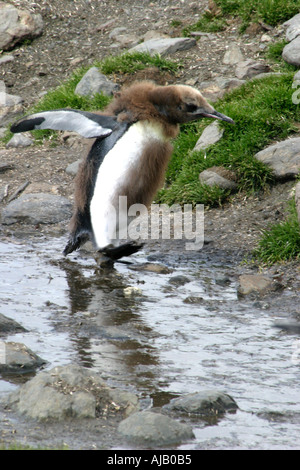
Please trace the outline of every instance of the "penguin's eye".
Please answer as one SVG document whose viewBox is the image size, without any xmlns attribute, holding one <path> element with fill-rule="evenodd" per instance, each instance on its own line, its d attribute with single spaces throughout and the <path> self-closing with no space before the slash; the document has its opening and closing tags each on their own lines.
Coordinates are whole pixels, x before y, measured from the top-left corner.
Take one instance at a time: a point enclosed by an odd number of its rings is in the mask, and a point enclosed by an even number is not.
<svg viewBox="0 0 300 470">
<path fill-rule="evenodd" d="M 189 112 L 191 113 L 196 111 L 197 109 L 197 105 L 191 103 L 187 103 L 186 105 L 186 109 L 188 113 Z"/>
</svg>

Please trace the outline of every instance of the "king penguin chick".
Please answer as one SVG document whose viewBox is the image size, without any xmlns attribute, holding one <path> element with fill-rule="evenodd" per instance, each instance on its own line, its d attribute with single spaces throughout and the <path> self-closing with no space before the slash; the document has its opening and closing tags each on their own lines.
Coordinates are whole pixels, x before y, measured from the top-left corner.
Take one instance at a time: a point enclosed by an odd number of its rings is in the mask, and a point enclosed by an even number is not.
<svg viewBox="0 0 300 470">
<path fill-rule="evenodd" d="M 36 129 L 49 129 L 75 131 L 85 137 L 93 139 L 89 148 L 87 155 L 78 172 L 75 183 L 75 202 L 74 213 L 70 223 L 70 238 L 64 250 L 65 256 L 77 249 L 88 240 L 92 240 L 96 250 L 112 262 L 124 256 L 128 256 L 140 249 L 142 245 L 132 242 L 122 243 L 119 236 L 122 229 L 120 221 L 127 220 L 127 209 L 137 202 L 149 207 L 158 189 L 162 185 L 165 173 L 173 148 L 170 141 L 178 135 L 180 124 L 203 118 L 213 118 L 233 123 L 232 119 L 216 111 L 204 98 L 199 91 L 189 86 L 181 85 L 158 86 L 151 82 L 139 82 L 117 93 L 112 101 L 104 111 L 93 113 L 69 109 L 61 109 L 36 113 L 20 120 L 10 128 L 15 133 Z M 126 207 L 119 204 L 119 196 L 127 196 Z"/>
</svg>

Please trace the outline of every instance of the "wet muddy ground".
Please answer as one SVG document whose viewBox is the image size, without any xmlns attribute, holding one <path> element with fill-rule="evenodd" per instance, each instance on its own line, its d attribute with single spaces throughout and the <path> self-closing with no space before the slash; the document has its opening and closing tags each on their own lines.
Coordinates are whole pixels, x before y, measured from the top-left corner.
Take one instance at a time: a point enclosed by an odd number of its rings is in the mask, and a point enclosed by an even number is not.
<svg viewBox="0 0 300 470">
<path fill-rule="evenodd" d="M 298 338 L 273 327 L 275 322 L 291 317 L 299 311 L 298 292 L 291 286 L 270 295 L 239 298 L 238 293 L 238 274 L 250 269 L 242 263 L 245 254 L 220 249 L 208 243 L 198 252 L 186 251 L 184 241 L 149 242 L 142 251 L 131 258 L 132 265 L 117 263 L 114 270 L 100 274 L 95 268 L 95 263 L 88 253 L 78 253 L 66 260 L 60 253 L 67 236 L 56 234 L 23 238 L 3 239 L 0 244 L 1 258 L 1 284 L 0 289 L 1 313 L 21 323 L 28 331 L 9 336 L 5 340 L 23 343 L 48 362 L 47 368 L 70 363 L 76 363 L 93 369 L 113 385 L 137 393 L 144 408 L 161 406 L 177 395 L 208 389 L 223 390 L 235 399 L 239 407 L 236 413 L 228 414 L 213 422 L 193 421 L 195 438 L 178 449 L 299 449 L 300 404 L 299 399 L 300 375 L 300 347 Z M 129 447 L 119 438 L 114 420 L 67 420 L 63 423 L 41 424 L 29 421 L 2 410 L 0 436 L 3 443 L 19 442 L 35 446 L 52 447 L 66 445 L 70 448 L 120 449 Z M 5 377 L 0 380 L 0 396 L 18 387 L 19 378 Z M 146 262 L 169 268 L 160 273 L 143 271 L 141 267 Z"/>
</svg>

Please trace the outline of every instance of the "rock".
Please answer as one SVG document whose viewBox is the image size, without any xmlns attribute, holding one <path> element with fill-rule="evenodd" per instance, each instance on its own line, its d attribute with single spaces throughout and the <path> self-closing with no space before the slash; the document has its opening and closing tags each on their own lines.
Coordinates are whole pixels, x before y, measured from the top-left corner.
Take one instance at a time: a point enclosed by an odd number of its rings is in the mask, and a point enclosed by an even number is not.
<svg viewBox="0 0 300 470">
<path fill-rule="evenodd" d="M 43 21 L 40 14 L 33 14 L 26 10 L 18 9 L 12 5 L 1 2 L 0 5 L 0 15 L 1 19 L 0 26 L 0 49 L 5 50 L 10 50 L 17 44 L 25 39 L 32 39 L 42 34 L 43 30 Z"/>
<path fill-rule="evenodd" d="M 272 41 L 272 37 L 271 36 L 267 34 L 263 34 L 261 37 L 261 42 L 268 42 Z"/>
<path fill-rule="evenodd" d="M 76 176 L 77 173 L 80 165 L 82 161 L 81 159 L 78 160 L 68 165 L 65 171 L 69 174 L 73 176 Z"/>
<path fill-rule="evenodd" d="M 247 60 L 242 62 L 237 65 L 235 72 L 236 77 L 240 79 L 248 79 L 258 74 L 268 72 L 270 71 L 270 67 L 267 64 L 250 59 Z"/>
<path fill-rule="evenodd" d="M 215 144 L 216 143 L 222 138 L 224 131 L 224 129 L 220 127 L 218 121 L 214 121 L 214 122 L 207 126 L 202 133 L 195 146 L 193 150 L 194 151 L 204 150 L 205 149 L 211 145 Z"/>
<path fill-rule="evenodd" d="M 213 186 L 215 185 L 223 189 L 235 189 L 237 186 L 235 174 L 229 170 L 222 167 L 212 167 L 203 171 L 199 175 L 199 179 L 201 183 L 209 186 Z"/>
<path fill-rule="evenodd" d="M 14 61 L 14 56 L 12 55 L 5 55 L 1 57 L 0 58 L 0 65 L 10 62 Z"/>
<path fill-rule="evenodd" d="M 109 38 L 112 39 L 117 39 L 118 36 L 126 32 L 127 30 L 127 28 L 125 27 L 115 27 L 109 34 Z"/>
<path fill-rule="evenodd" d="M 6 87 L 4 81 L 0 81 L 0 127 L 9 124 L 11 120 L 15 118 L 17 114 L 21 112 L 22 110 L 23 99 L 19 96 L 15 95 L 11 95 L 6 92 Z"/>
<path fill-rule="evenodd" d="M 12 148 L 27 147 L 33 144 L 33 140 L 29 137 L 23 134 L 15 134 L 9 141 L 6 145 L 6 148 Z"/>
<path fill-rule="evenodd" d="M 138 271 L 146 271 L 159 274 L 168 274 L 172 272 L 172 269 L 168 268 L 167 266 L 156 263 L 141 263 L 143 264 L 129 265 L 128 267 L 133 270 Z"/>
<path fill-rule="evenodd" d="M 291 42 L 292 41 L 297 37 L 300 35 L 300 22 L 297 24 L 289 26 L 286 32 L 286 37 L 287 41 Z"/>
<path fill-rule="evenodd" d="M 1 86 L 0 91 L 0 106 L 3 107 L 12 107 L 23 103 L 23 99 L 20 96 L 16 95 L 12 95 L 5 92 Z"/>
<path fill-rule="evenodd" d="M 0 341 L 0 373 L 5 374 L 21 374 L 30 373 L 34 371 L 39 367 L 47 363 L 34 353 L 23 344 L 14 342 L 8 342 Z"/>
<path fill-rule="evenodd" d="M 70 218 L 72 214 L 72 205 L 69 200 L 64 197 L 51 194 L 36 193 L 32 194 L 25 194 L 10 203 L 2 210 L 1 219 L 2 224 L 9 225 L 16 223 L 30 224 L 34 225 L 39 224 L 54 224 Z"/>
<path fill-rule="evenodd" d="M 124 296 L 127 297 L 133 297 L 140 296 L 142 295 L 142 291 L 141 289 L 134 286 L 130 286 L 128 287 L 123 289 Z"/>
<path fill-rule="evenodd" d="M 97 67 L 91 67 L 82 78 L 75 88 L 75 93 L 79 95 L 86 96 L 92 96 L 97 93 L 102 93 L 105 95 L 110 96 L 119 88 L 117 84 L 111 81 L 104 75 L 100 73 Z"/>
<path fill-rule="evenodd" d="M 27 330 L 17 322 L 5 316 L 0 313 L 0 336 L 9 333 L 19 332 L 20 331 L 24 332 Z"/>
<path fill-rule="evenodd" d="M 298 25 L 296 24 L 300 24 L 300 13 L 299 13 L 295 15 L 291 18 L 285 22 L 283 24 L 284 27 L 288 27 Z"/>
<path fill-rule="evenodd" d="M 12 163 L 7 162 L 3 162 L 1 163 L 0 164 L 0 173 L 5 172 L 9 170 L 15 169 L 15 165 Z"/>
<path fill-rule="evenodd" d="M 133 47 L 133 48 L 129 49 L 129 52 L 145 52 L 151 55 L 159 54 L 163 56 L 174 53 L 178 51 L 184 50 L 188 50 L 196 45 L 196 40 L 189 38 L 155 38 L 157 39 L 152 39 Z"/>
<path fill-rule="evenodd" d="M 300 36 L 297 36 L 297 37 L 284 47 L 283 51 L 282 52 L 282 56 L 285 61 L 290 64 L 299 67 L 300 65 Z"/>
<path fill-rule="evenodd" d="M 140 40 L 139 37 L 134 34 L 131 34 L 124 32 L 128 30 L 124 27 L 118 27 L 120 28 L 115 28 L 109 35 L 109 37 L 115 40 L 119 44 L 114 44 L 110 47 L 120 47 L 122 48 L 133 47 L 138 44 Z"/>
<path fill-rule="evenodd" d="M 8 129 L 4 127 L 0 127 L 0 139 L 4 138 L 6 134 Z"/>
<path fill-rule="evenodd" d="M 195 438 L 191 426 L 182 423 L 162 414 L 156 413 L 149 411 L 142 411 L 133 414 L 121 422 L 118 427 L 118 431 L 126 440 L 135 444 L 150 447 L 162 447 L 181 444 L 184 441 Z"/>
<path fill-rule="evenodd" d="M 204 298 L 199 296 L 200 297 L 194 296 L 187 296 L 183 301 L 183 303 L 188 304 L 194 305 L 197 304 L 202 304 L 204 302 Z"/>
<path fill-rule="evenodd" d="M 202 390 L 204 391 L 188 394 L 171 400 L 169 404 L 163 406 L 163 409 L 169 411 L 187 415 L 192 417 L 201 416 L 214 416 L 218 414 L 223 414 L 227 411 L 232 412 L 237 410 L 238 406 L 232 397 L 218 390 Z"/>
<path fill-rule="evenodd" d="M 295 178 L 299 174 L 300 168 L 300 137 L 291 138 L 272 145 L 261 151 L 256 154 L 255 158 L 271 168 L 275 177 L 280 180 L 281 179 Z"/>
<path fill-rule="evenodd" d="M 5 403 L 10 406 L 19 413 L 29 418 L 35 419 L 39 421 L 46 421 L 50 419 L 61 420 L 68 418 L 94 418 L 98 415 L 106 417 L 110 414 L 119 414 L 123 417 L 138 409 L 138 400 L 136 396 L 128 392 L 119 391 L 108 387 L 102 379 L 96 376 L 88 369 L 74 365 L 66 365 L 38 373 L 35 377 L 24 384 L 19 389 L 8 396 Z"/>
<path fill-rule="evenodd" d="M 237 44 L 233 43 L 228 47 L 228 48 L 225 53 L 223 60 L 223 63 L 227 65 L 234 65 L 239 63 L 243 61 L 244 59 L 243 55 L 240 48 Z"/>
<path fill-rule="evenodd" d="M 269 291 L 274 289 L 275 285 L 274 281 L 269 277 L 265 275 L 259 274 L 253 275 L 243 275 L 239 277 L 239 281 L 238 294 L 243 295 L 247 295 L 252 293 L 256 293 L 263 294 Z"/>
<path fill-rule="evenodd" d="M 298 182 L 295 189 L 295 196 L 296 208 L 298 216 L 299 224 L 300 222 L 300 182 Z"/>
<path fill-rule="evenodd" d="M 190 279 L 187 277 L 183 275 L 175 275 L 177 276 L 173 276 L 169 279 L 169 283 L 173 285 L 178 286 L 184 285 L 189 282 L 190 282 Z"/>
</svg>

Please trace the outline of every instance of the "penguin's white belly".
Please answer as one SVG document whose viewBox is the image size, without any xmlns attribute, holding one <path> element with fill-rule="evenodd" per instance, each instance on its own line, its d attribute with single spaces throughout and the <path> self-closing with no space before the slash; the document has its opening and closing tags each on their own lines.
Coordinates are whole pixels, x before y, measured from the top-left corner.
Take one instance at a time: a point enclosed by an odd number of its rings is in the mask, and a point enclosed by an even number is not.
<svg viewBox="0 0 300 470">
<path fill-rule="evenodd" d="M 111 150 L 106 155 L 99 169 L 95 184 L 94 191 L 90 206 L 91 221 L 96 245 L 99 250 L 111 244 L 118 245 L 119 231 L 123 228 L 118 226 L 119 219 L 127 220 L 127 214 L 117 214 L 113 204 L 121 196 L 126 196 L 126 194 L 120 194 L 121 189 L 127 180 L 133 169 L 138 165 L 145 146 L 153 141 L 161 141 L 165 140 L 160 126 L 145 121 L 141 121 L 132 125 L 124 135 L 119 139 Z"/>
</svg>

